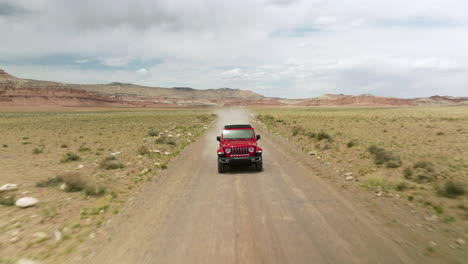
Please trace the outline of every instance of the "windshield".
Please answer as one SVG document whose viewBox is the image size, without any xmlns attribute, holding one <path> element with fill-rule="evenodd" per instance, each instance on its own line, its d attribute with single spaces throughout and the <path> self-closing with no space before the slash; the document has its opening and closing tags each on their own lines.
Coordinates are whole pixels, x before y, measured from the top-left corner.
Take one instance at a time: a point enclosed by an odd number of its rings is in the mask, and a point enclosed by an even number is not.
<svg viewBox="0 0 468 264">
<path fill-rule="evenodd" d="M 223 138 L 224 140 L 228 139 L 250 139 L 254 138 L 254 134 L 253 130 L 249 129 L 240 129 L 236 130 L 223 130 Z"/>
</svg>

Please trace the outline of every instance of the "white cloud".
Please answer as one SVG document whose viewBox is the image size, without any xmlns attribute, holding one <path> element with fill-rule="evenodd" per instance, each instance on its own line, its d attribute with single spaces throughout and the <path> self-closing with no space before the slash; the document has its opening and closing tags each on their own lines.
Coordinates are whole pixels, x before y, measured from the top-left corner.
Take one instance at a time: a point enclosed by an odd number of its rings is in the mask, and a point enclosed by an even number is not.
<svg viewBox="0 0 468 264">
<path fill-rule="evenodd" d="M 228 1 L 139 0 L 135 2 L 104 0 L 99 1 L 21 0 L 5 0 L 0 13 L 0 30 L 2 37 L 0 48 L 0 67 L 23 77 L 82 83 L 116 81 L 128 82 L 159 86 L 189 86 L 197 88 L 230 87 L 257 90 L 267 95 L 290 97 L 309 97 L 329 92 L 360 94 L 371 91 L 380 95 L 405 96 L 440 93 L 441 89 L 447 94 L 466 96 L 466 77 L 468 73 L 468 18 L 466 14 L 468 2 L 463 0 L 402 0 L 386 1 L 364 0 L 250 0 Z M 57 66 L 53 56 L 70 56 L 70 64 Z"/>
<path fill-rule="evenodd" d="M 245 73 L 239 68 L 235 68 L 235 69 L 228 70 L 221 73 L 222 76 L 229 79 L 237 80 L 244 79 L 248 78 L 248 75 Z"/>
<path fill-rule="evenodd" d="M 137 73 L 145 75 L 148 74 L 148 70 L 145 68 L 141 68 L 136 71 Z"/>
</svg>

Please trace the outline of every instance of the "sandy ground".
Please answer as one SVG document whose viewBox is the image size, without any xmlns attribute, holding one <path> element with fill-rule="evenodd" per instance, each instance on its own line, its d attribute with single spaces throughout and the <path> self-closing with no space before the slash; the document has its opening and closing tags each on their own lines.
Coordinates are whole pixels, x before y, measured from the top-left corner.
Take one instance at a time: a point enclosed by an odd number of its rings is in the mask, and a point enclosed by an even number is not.
<svg viewBox="0 0 468 264">
<path fill-rule="evenodd" d="M 313 263 L 442 263 L 441 258 L 416 252 L 411 239 L 414 235 L 403 231 L 393 232 L 382 224 L 365 209 L 364 201 L 354 200 L 321 178 L 298 158 L 285 149 L 284 144 L 277 144 L 274 138 L 264 134 L 259 144 L 264 148 L 264 172 L 244 169 L 233 170 L 224 174 L 217 174 L 215 152 L 218 144 L 215 138 L 223 124 L 248 122 L 248 114 L 240 110 L 220 112 L 217 125 L 210 129 L 195 143 L 187 148 L 174 162 L 158 181 L 152 182 L 133 199 L 122 213 L 101 229 L 96 238 L 86 243 L 69 262 L 74 263 Z M 458 263 L 447 258 L 443 263 Z M 424 250 L 424 246 L 416 245 L 420 250 Z"/>
</svg>

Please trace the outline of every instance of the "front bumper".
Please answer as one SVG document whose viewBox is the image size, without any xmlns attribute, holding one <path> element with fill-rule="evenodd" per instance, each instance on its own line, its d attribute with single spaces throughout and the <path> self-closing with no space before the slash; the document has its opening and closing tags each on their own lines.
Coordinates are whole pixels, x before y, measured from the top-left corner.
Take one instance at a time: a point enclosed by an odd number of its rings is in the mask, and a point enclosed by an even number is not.
<svg viewBox="0 0 468 264">
<path fill-rule="evenodd" d="M 239 164 L 252 163 L 256 163 L 262 161 L 262 156 L 255 156 L 237 157 L 230 157 L 218 156 L 219 163 L 220 162 L 226 164 Z"/>
</svg>

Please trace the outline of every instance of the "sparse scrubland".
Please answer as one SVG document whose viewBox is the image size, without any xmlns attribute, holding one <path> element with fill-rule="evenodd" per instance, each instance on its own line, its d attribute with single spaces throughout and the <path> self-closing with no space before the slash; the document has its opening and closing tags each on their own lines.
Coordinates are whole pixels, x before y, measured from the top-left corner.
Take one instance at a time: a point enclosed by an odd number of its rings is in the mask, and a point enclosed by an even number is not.
<svg viewBox="0 0 468 264">
<path fill-rule="evenodd" d="M 353 182 L 357 180 L 362 189 L 377 192 L 378 196 L 399 197 L 423 209 L 435 219 L 460 227 L 463 232 L 468 233 L 468 194 L 468 107 L 454 107 L 394 108 L 326 108 L 304 109 L 261 109 L 256 111 L 256 120 L 271 131 L 282 136 L 295 143 L 314 158 L 341 169 L 344 174 L 353 175 Z"/>
<path fill-rule="evenodd" d="M 144 183 L 160 176 L 160 171 L 168 167 L 168 161 L 194 140 L 216 119 L 208 110 L 174 110 L 114 111 L 104 112 L 72 112 L 14 113 L 0 113 L 0 186 L 9 183 L 18 184 L 18 190 L 0 192 L 0 263 L 15 263 L 21 257 L 29 257 L 47 262 L 65 258 L 76 249 L 81 242 L 93 236 L 96 229 L 117 213 L 130 195 Z M 25 196 L 37 198 L 40 202 L 32 208 L 20 208 L 15 206 L 15 200 Z"/>
</svg>

